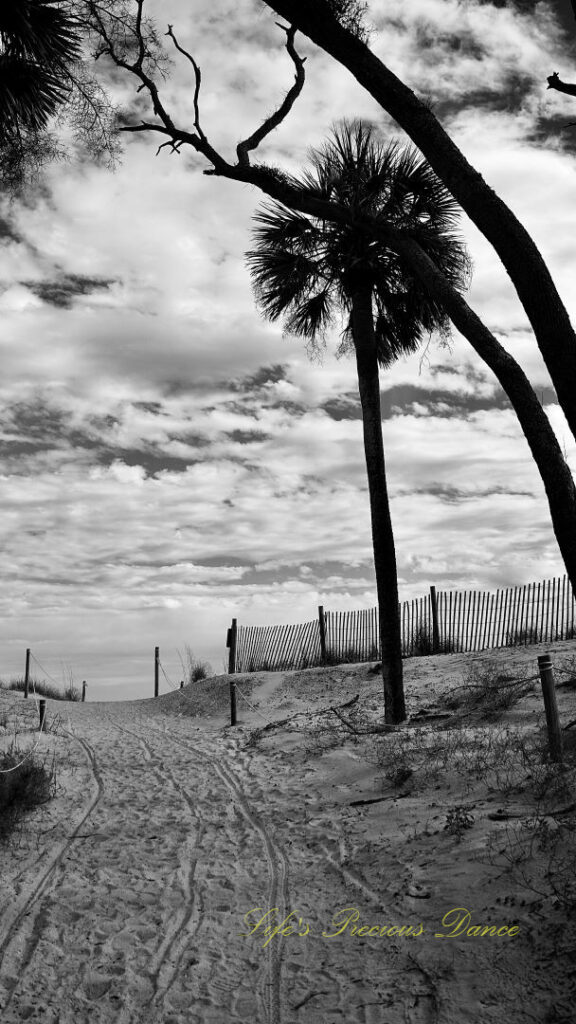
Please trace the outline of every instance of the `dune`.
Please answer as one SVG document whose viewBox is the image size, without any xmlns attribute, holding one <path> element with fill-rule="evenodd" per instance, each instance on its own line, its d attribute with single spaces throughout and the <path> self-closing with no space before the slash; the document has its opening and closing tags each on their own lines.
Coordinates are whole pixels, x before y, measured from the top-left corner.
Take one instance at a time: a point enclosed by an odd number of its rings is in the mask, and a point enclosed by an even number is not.
<svg viewBox="0 0 576 1024">
<path fill-rule="evenodd" d="M 34 703 L 3 689 L 0 695 L 7 725 L 0 741 L 5 750 L 16 727 L 19 743 L 55 765 L 57 787 L 53 799 L 30 813 L 3 848 L 0 914 L 0 1005 L 3 1024 L 25 1021 L 59 1024 L 414 1024 L 573 1022 L 576 888 L 576 728 L 564 729 L 565 763 L 562 769 L 546 761 L 546 730 L 536 655 L 553 652 L 560 719 L 564 727 L 576 720 L 576 642 L 405 661 L 409 721 L 396 729 L 383 729 L 382 682 L 369 664 L 236 677 L 238 725 L 229 727 L 229 676 L 214 677 L 152 700 L 90 704 L 47 701 L 48 733 L 36 736 Z"/>
</svg>

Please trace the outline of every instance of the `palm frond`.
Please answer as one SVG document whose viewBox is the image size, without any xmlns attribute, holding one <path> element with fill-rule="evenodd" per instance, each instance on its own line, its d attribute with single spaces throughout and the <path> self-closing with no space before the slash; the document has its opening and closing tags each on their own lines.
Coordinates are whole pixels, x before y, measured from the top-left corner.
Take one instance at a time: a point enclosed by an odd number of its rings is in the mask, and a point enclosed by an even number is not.
<svg viewBox="0 0 576 1024">
<path fill-rule="evenodd" d="M 78 24 L 53 0 L 18 0 L 18 2 L 9 2 L 5 1 L 0 8 L 0 42 L 4 53 L 17 59 L 28 61 L 54 69 L 68 65 L 77 60 L 80 54 L 80 38 Z"/>
<path fill-rule="evenodd" d="M 316 263 L 303 255 L 275 248 L 266 249 L 262 248 L 247 252 L 246 257 L 257 302 L 267 319 L 276 320 L 290 311 L 292 307 L 307 298 L 319 277 L 319 269 Z"/>
<path fill-rule="evenodd" d="M 332 321 L 331 301 L 330 288 L 326 287 L 312 294 L 294 306 L 293 311 L 285 321 L 285 328 L 287 332 L 310 339 L 315 339 L 324 335 Z"/>
<path fill-rule="evenodd" d="M 5 54 L 0 56 L 0 137 L 7 135 L 18 126 L 38 130 L 44 128 L 50 118 L 69 93 L 68 84 L 48 70 L 26 60 L 16 58 Z"/>
<path fill-rule="evenodd" d="M 313 220 L 278 203 L 261 205 L 254 216 L 255 228 L 252 234 L 256 243 L 267 248 L 283 247 L 290 247 L 304 251 L 312 249 L 319 235 L 318 229 Z"/>
</svg>

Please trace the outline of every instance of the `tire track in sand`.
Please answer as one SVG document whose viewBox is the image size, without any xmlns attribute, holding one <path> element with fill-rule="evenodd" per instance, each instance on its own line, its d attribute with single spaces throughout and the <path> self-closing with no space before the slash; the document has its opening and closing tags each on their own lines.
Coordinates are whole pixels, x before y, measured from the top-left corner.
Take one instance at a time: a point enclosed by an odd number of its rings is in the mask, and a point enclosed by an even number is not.
<svg viewBox="0 0 576 1024">
<path fill-rule="evenodd" d="M 180 851 L 177 875 L 183 898 L 183 906 L 170 913 L 163 930 L 163 938 L 152 958 L 150 976 L 154 988 L 153 1005 L 163 1003 L 166 995 L 176 979 L 190 939 L 195 935 L 201 925 L 202 915 L 202 899 L 199 887 L 193 888 L 198 860 L 198 855 L 206 829 L 200 813 L 190 797 L 175 778 L 172 771 L 155 753 L 144 737 L 132 729 L 120 725 L 107 715 L 110 725 L 120 732 L 131 736 L 138 742 L 151 769 L 161 785 L 168 783 L 181 799 L 190 823 L 194 831 L 188 835 Z"/>
<path fill-rule="evenodd" d="M 84 823 L 100 801 L 104 788 L 95 753 L 90 743 L 67 730 L 62 731 L 81 746 L 97 788 L 82 808 L 73 830 L 59 842 L 47 857 L 45 865 L 40 866 L 32 882 L 25 886 L 20 896 L 13 899 L 8 907 L 3 908 L 0 927 L 0 1008 L 4 1010 L 8 1008 L 31 960 L 42 933 L 43 925 L 43 900 L 56 884 L 56 873 L 63 859 Z"/>
<path fill-rule="evenodd" d="M 277 907 L 282 918 L 287 915 L 289 904 L 289 875 L 288 860 L 284 851 L 274 840 L 255 812 L 251 808 L 247 797 L 239 782 L 229 767 L 225 767 L 212 755 L 192 744 L 176 737 L 169 729 L 162 731 L 149 727 L 147 722 L 147 730 L 170 740 L 196 757 L 200 762 L 211 767 L 224 784 L 249 827 L 259 836 L 264 850 L 269 877 L 268 892 L 268 908 Z M 267 958 L 266 962 L 267 968 L 258 986 L 258 997 L 266 1024 L 282 1024 L 281 993 L 284 938 L 280 934 L 266 946 Z"/>
</svg>

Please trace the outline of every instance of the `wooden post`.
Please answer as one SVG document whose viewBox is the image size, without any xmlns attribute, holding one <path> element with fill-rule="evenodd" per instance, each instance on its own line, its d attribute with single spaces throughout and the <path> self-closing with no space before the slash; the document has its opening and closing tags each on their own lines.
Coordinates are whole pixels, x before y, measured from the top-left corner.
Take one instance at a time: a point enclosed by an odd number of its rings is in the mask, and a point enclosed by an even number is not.
<svg viewBox="0 0 576 1024">
<path fill-rule="evenodd" d="M 230 706 L 231 720 L 230 722 L 231 726 L 235 726 L 237 723 L 236 694 L 236 686 L 235 681 L 232 677 L 230 680 Z"/>
<path fill-rule="evenodd" d="M 233 617 L 231 627 L 228 631 L 227 638 L 227 646 L 229 650 L 228 674 L 234 674 L 236 670 L 236 655 L 237 633 L 237 619 Z"/>
<path fill-rule="evenodd" d="M 320 639 L 321 658 L 322 664 L 326 664 L 327 659 L 326 644 L 326 636 L 324 606 L 318 606 L 318 615 Z"/>
<path fill-rule="evenodd" d="M 435 654 L 439 652 L 440 648 L 440 636 L 438 614 L 438 608 L 436 590 L 435 585 L 430 585 L 430 595 L 432 618 L 432 652 Z"/>
<path fill-rule="evenodd" d="M 181 680 L 180 685 L 180 689 L 183 689 L 184 687 L 184 680 Z"/>
<path fill-rule="evenodd" d="M 237 634 L 237 619 L 233 617 L 231 627 L 227 633 L 227 646 L 229 650 L 228 672 L 232 677 L 236 671 L 236 656 Z M 231 678 L 229 683 L 230 691 L 230 722 L 231 726 L 235 726 L 237 722 L 236 697 L 235 679 Z"/>
<path fill-rule="evenodd" d="M 86 690 L 87 684 L 85 680 L 82 683 L 82 702 L 84 702 L 86 697 Z"/>
<path fill-rule="evenodd" d="M 549 747 L 551 760 L 556 763 L 563 763 L 562 739 L 555 692 L 555 686 L 551 655 L 547 653 L 538 657 L 538 664 L 542 686 L 547 724 Z"/>
<path fill-rule="evenodd" d="M 43 731 L 45 727 L 46 699 L 39 699 L 39 731 Z"/>
<path fill-rule="evenodd" d="M 28 699 L 29 693 L 29 687 L 30 665 L 30 649 L 26 649 L 25 669 L 24 688 L 24 697 Z"/>
<path fill-rule="evenodd" d="M 158 697 L 159 693 L 159 648 L 158 646 L 155 647 L 154 662 L 154 697 Z"/>
</svg>

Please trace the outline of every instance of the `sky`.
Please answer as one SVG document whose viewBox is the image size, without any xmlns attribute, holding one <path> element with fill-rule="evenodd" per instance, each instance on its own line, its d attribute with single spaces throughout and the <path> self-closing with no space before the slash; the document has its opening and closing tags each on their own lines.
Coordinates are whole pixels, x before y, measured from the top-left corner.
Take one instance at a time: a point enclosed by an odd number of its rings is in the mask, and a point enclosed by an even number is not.
<svg viewBox="0 0 576 1024">
<path fill-rule="evenodd" d="M 193 153 L 156 155 L 158 136 L 127 136 L 116 170 L 72 159 L 48 167 L 41 186 L 18 202 L 2 201 L 0 246 L 0 463 L 2 564 L 0 679 L 22 674 L 27 646 L 38 677 L 88 682 L 88 699 L 109 700 L 153 696 L 153 647 L 160 646 L 162 692 L 179 681 L 187 645 L 218 674 L 226 669 L 226 629 L 234 616 L 242 625 L 279 624 L 315 619 L 318 604 L 334 612 L 376 605 L 367 490 L 355 369 L 350 358 L 337 359 L 338 333 L 328 339 L 321 359 L 310 360 L 302 342 L 260 317 L 244 260 L 260 195 L 253 188 L 202 174 L 207 164 Z M 402 601 L 438 590 L 497 589 L 563 574 L 542 485 L 513 412 L 490 372 L 455 331 L 448 347 L 435 337 L 416 355 L 399 361 L 381 379 L 384 440 Z M 569 3 L 432 0 L 370 0 L 371 48 L 431 106 L 465 154 L 520 218 L 535 240 L 574 319 L 573 265 L 576 258 L 576 126 L 576 99 L 545 88 L 549 73 L 576 81 L 576 28 Z M 294 75 L 275 16 L 260 0 L 153 0 L 148 4 L 162 32 L 169 22 L 203 69 L 200 108 L 203 127 L 214 146 L 227 158 L 281 100 Z M 296 173 L 341 117 L 368 119 L 386 139 L 406 137 L 344 69 L 301 36 L 295 45 L 306 58 L 306 85 L 288 119 L 261 147 L 258 159 Z M 574 470 L 576 451 L 520 303 L 493 250 L 464 215 L 460 226 L 475 268 L 467 301 L 528 373 Z M 188 62 L 175 60 L 160 90 L 176 121 L 191 128 L 193 88 Z M 101 67 L 102 79 L 121 108 L 151 117 L 129 78 Z"/>
</svg>

